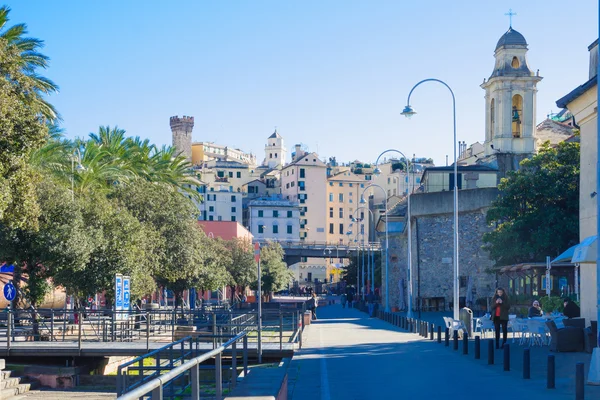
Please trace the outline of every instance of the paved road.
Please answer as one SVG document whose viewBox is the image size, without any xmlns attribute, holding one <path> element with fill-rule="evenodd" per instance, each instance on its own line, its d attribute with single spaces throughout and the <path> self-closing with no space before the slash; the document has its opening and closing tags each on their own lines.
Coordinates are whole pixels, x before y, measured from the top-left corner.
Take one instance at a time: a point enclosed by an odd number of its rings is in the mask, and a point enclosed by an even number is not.
<svg viewBox="0 0 600 400">
<path fill-rule="evenodd" d="M 361 312 L 336 305 L 318 308 L 319 320 L 306 329 L 303 349 L 296 353 L 290 366 L 289 381 L 289 395 L 292 400 L 394 399 L 398 398 L 419 399 L 445 398 L 449 399 L 482 398 L 487 400 L 526 399 L 531 400 L 574 399 L 573 394 L 560 393 L 546 389 L 536 381 L 525 381 L 516 372 L 503 372 L 500 364 L 489 366 L 473 361 L 471 356 L 464 356 L 443 345 L 423 339 L 418 335 L 405 333 L 381 320 L 368 318 Z M 499 350 L 496 358 L 502 358 Z"/>
</svg>

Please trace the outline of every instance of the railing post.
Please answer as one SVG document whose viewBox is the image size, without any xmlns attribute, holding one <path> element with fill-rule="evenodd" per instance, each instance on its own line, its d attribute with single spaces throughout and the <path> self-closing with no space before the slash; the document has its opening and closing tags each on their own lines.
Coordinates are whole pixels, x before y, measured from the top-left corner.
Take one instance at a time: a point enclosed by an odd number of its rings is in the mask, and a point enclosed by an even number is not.
<svg viewBox="0 0 600 400">
<path fill-rule="evenodd" d="M 576 366 L 576 394 L 575 396 L 576 400 L 584 400 L 584 363 L 577 363 Z"/>
<path fill-rule="evenodd" d="M 232 343 L 231 368 L 231 389 L 235 388 L 237 381 L 237 341 L 236 341 Z"/>
<path fill-rule="evenodd" d="M 280 351 L 282 351 L 283 331 L 283 317 L 281 311 L 279 311 L 279 318 L 280 326 L 279 333 Z"/>
<path fill-rule="evenodd" d="M 248 339 L 246 335 L 243 338 L 243 361 L 244 375 L 244 379 L 247 375 L 248 369 Z"/>
<path fill-rule="evenodd" d="M 152 392 L 151 396 L 152 400 L 163 400 L 163 390 L 162 383 L 160 386 L 152 390 Z"/>
<path fill-rule="evenodd" d="M 441 329 L 441 325 L 438 325 L 437 328 L 437 342 L 440 343 L 441 343 L 442 338 Z"/>
<path fill-rule="evenodd" d="M 481 346 L 480 341 L 480 336 L 475 336 L 474 341 L 475 339 L 474 346 L 475 359 L 480 359 Z"/>
<path fill-rule="evenodd" d="M 79 312 L 78 315 L 78 347 L 79 353 L 81 352 L 82 344 L 82 322 L 83 313 Z"/>
<path fill-rule="evenodd" d="M 121 396 L 123 393 L 122 370 L 121 366 L 119 366 L 117 372 L 116 387 L 116 391 L 117 397 Z"/>
<path fill-rule="evenodd" d="M 7 313 L 7 353 L 11 352 L 10 351 L 11 345 L 12 325 L 12 322 L 13 316 L 11 311 L 9 310 Z"/>
<path fill-rule="evenodd" d="M 449 347 L 449 328 L 445 328 L 445 347 Z"/>
<path fill-rule="evenodd" d="M 194 400 L 200 400 L 200 395 L 199 374 L 199 366 L 200 365 L 196 364 L 191 368 L 191 399 Z"/>
<path fill-rule="evenodd" d="M 54 309 L 51 309 L 51 313 L 50 330 L 50 341 L 54 341 Z"/>
<path fill-rule="evenodd" d="M 113 310 L 111 310 L 111 337 L 113 342 L 116 341 L 116 333 L 115 316 L 115 311 Z"/>
<path fill-rule="evenodd" d="M 214 350 L 217 346 L 217 337 L 216 339 L 217 331 L 216 318 L 216 314 L 217 313 L 213 312 L 212 317 L 212 323 L 213 341 L 213 348 Z"/>
<path fill-rule="evenodd" d="M 216 400 L 222 400 L 222 353 L 218 353 L 216 356 L 215 361 L 215 396 Z"/>
<path fill-rule="evenodd" d="M 150 332 L 149 313 L 150 312 L 146 312 L 146 351 L 149 352 L 149 348 Z"/>
<path fill-rule="evenodd" d="M 458 332 L 459 331 L 455 330 L 453 332 L 453 348 L 454 350 L 458 350 Z"/>
<path fill-rule="evenodd" d="M 435 324 L 431 323 L 430 328 L 430 340 L 434 340 L 434 325 Z"/>
<path fill-rule="evenodd" d="M 555 356 L 553 355 L 548 355 L 547 374 L 547 388 L 550 389 L 554 389 L 555 387 Z"/>
</svg>

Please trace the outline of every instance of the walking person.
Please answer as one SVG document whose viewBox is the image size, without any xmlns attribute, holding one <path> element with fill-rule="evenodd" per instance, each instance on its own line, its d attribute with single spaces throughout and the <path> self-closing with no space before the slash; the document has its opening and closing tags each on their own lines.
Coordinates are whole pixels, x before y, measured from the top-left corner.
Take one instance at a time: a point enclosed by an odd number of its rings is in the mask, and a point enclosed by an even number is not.
<svg viewBox="0 0 600 400">
<path fill-rule="evenodd" d="M 313 291 L 311 300 L 309 301 L 313 304 L 310 304 L 311 308 L 312 320 L 317 320 L 317 316 L 316 312 L 318 305 L 318 298 L 316 294 Z"/>
<path fill-rule="evenodd" d="M 492 300 L 492 319 L 494 323 L 495 331 L 495 337 L 496 349 L 500 348 L 499 344 L 500 328 L 502 327 L 503 338 L 502 347 L 503 348 L 507 340 L 507 325 L 509 318 L 509 313 L 510 305 L 508 297 L 502 288 L 497 288 L 496 292 Z"/>
</svg>

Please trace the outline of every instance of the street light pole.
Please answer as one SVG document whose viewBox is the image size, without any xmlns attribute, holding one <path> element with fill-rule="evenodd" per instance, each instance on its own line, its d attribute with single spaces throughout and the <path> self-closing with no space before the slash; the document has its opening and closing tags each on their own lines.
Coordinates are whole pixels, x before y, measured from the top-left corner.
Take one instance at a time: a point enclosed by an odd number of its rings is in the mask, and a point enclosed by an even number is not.
<svg viewBox="0 0 600 400">
<path fill-rule="evenodd" d="M 406 168 L 410 186 L 407 197 L 407 238 L 408 242 L 407 247 L 407 285 L 409 301 L 407 311 L 407 318 L 413 318 L 413 314 L 412 310 L 413 306 L 413 287 L 412 278 L 413 274 L 412 267 L 412 244 L 411 213 L 411 204 L 410 202 L 412 193 L 414 178 L 414 171 L 411 172 L 412 166 L 405 154 L 398 150 L 394 149 L 389 149 L 382 152 L 377 158 L 376 163 L 375 174 L 378 175 L 381 171 L 378 167 L 379 160 L 384 153 L 393 152 L 399 153 L 403 157 L 405 161 L 404 163 Z M 386 221 L 387 219 L 387 212 L 386 214 Z"/>
<path fill-rule="evenodd" d="M 459 317 L 459 291 L 460 287 L 459 276 L 459 253 L 458 222 L 458 181 L 457 158 L 456 122 L 456 111 L 455 96 L 449 85 L 438 79 L 430 78 L 418 82 L 410 91 L 407 100 L 407 104 L 401 114 L 410 117 L 416 113 L 410 105 L 410 99 L 411 95 L 416 88 L 423 83 L 431 81 L 440 83 L 446 87 L 450 92 L 452 96 L 453 112 L 453 138 L 454 160 L 454 187 L 453 200 L 454 210 L 453 214 L 454 226 L 454 236 L 453 240 L 454 244 L 453 259 L 454 266 L 453 271 L 453 318 L 458 321 Z"/>
<path fill-rule="evenodd" d="M 389 284 L 388 253 L 389 247 L 388 228 L 388 224 L 387 205 L 388 201 L 387 197 L 387 193 L 383 187 L 379 185 L 375 184 L 370 184 L 362 191 L 360 203 L 365 204 L 364 194 L 366 190 L 370 187 L 377 187 L 384 192 L 384 196 L 385 220 L 385 254 L 386 252 L 385 261 L 386 285 L 386 292 L 385 294 L 386 298 L 385 311 L 388 312 L 390 311 L 389 302 Z"/>
</svg>

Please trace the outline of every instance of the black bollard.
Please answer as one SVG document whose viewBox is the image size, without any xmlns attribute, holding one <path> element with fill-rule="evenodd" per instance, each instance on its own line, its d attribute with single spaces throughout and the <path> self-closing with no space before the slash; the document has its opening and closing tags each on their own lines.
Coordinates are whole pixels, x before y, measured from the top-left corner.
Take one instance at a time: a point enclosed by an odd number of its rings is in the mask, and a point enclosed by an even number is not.
<svg viewBox="0 0 600 400">
<path fill-rule="evenodd" d="M 510 347 L 509 345 L 505 343 L 503 346 L 504 354 L 504 371 L 510 371 Z"/>
<path fill-rule="evenodd" d="M 430 327 L 430 340 L 434 340 L 434 324 L 431 324 Z"/>
<path fill-rule="evenodd" d="M 446 328 L 445 331 L 445 347 L 449 347 L 449 328 Z"/>
<path fill-rule="evenodd" d="M 530 379 L 530 348 L 525 348 L 523 354 L 523 378 L 526 379 Z"/>
<path fill-rule="evenodd" d="M 455 330 L 453 332 L 453 348 L 454 350 L 458 350 L 458 332 L 459 331 Z"/>
<path fill-rule="evenodd" d="M 575 395 L 576 400 L 584 400 L 584 363 L 577 363 L 576 366 L 576 397 Z"/>
<path fill-rule="evenodd" d="M 553 355 L 548 355 L 547 376 L 547 388 L 550 389 L 554 389 L 555 387 L 555 356 Z"/>
<path fill-rule="evenodd" d="M 475 336 L 475 342 L 474 347 L 475 359 L 480 359 L 480 336 Z"/>
<path fill-rule="evenodd" d="M 494 363 L 494 340 L 492 339 L 490 339 L 486 342 L 488 342 L 488 365 L 493 365 Z"/>
<path fill-rule="evenodd" d="M 441 327 L 439 324 L 437 327 L 437 342 L 440 343 L 441 343 L 442 336 L 441 331 Z"/>
<path fill-rule="evenodd" d="M 426 338 L 427 336 L 427 324 L 424 322 L 420 323 L 422 324 L 422 336 Z"/>
<path fill-rule="evenodd" d="M 463 333 L 463 355 L 468 355 L 468 345 L 469 347 L 468 335 L 465 333 Z"/>
</svg>

